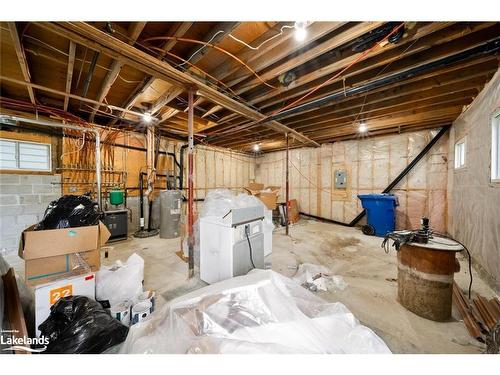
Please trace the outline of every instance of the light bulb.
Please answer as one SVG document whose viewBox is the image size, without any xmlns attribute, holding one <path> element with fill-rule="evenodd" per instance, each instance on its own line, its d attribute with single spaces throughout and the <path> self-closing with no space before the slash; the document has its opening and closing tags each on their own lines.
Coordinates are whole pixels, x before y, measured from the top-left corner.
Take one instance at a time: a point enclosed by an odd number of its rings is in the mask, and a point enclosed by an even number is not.
<svg viewBox="0 0 500 375">
<path fill-rule="evenodd" d="M 258 152 L 260 149 L 260 145 L 258 144 L 254 144 L 253 146 L 253 150 L 254 152 Z"/>
<path fill-rule="evenodd" d="M 359 132 L 362 133 L 366 132 L 367 130 L 366 124 L 364 123 L 360 123 L 358 129 Z"/>
<path fill-rule="evenodd" d="M 150 113 L 146 112 L 147 113 L 144 113 L 142 117 L 143 117 L 143 121 L 146 123 L 150 123 L 152 120 L 152 115 Z"/>
<path fill-rule="evenodd" d="M 300 42 L 304 40 L 307 34 L 306 28 L 307 24 L 306 22 L 301 22 L 297 21 L 294 25 L 295 31 L 295 39 Z"/>
</svg>

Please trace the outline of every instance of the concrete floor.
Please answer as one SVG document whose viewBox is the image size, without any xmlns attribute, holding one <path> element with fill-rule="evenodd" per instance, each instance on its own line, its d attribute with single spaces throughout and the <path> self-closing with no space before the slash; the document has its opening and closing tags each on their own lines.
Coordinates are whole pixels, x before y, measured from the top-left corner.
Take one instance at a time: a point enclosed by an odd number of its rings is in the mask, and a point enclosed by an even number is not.
<svg viewBox="0 0 500 375">
<path fill-rule="evenodd" d="M 380 246 L 383 239 L 363 235 L 360 230 L 303 218 L 291 228 L 291 236 L 285 236 L 284 228 L 276 229 L 273 235 L 273 253 L 266 258 L 266 262 L 271 264 L 272 269 L 286 276 L 293 276 L 299 263 L 309 263 L 322 265 L 330 269 L 332 273 L 342 276 L 349 286 L 344 291 L 318 292 L 318 296 L 332 302 L 343 302 L 361 322 L 375 331 L 386 343 L 394 353 L 480 353 L 484 351 L 484 346 L 471 338 L 454 310 L 452 321 L 443 323 L 434 322 L 420 317 L 407 310 L 397 302 L 397 259 L 394 249 L 387 255 Z M 145 259 L 145 288 L 156 291 L 158 298 L 158 306 L 175 297 L 201 287 L 207 284 L 196 278 L 187 281 L 187 264 L 174 253 L 180 249 L 180 239 L 165 240 L 157 237 L 138 239 L 131 237 L 125 241 L 113 243 L 108 246 L 109 257 L 102 259 L 102 265 L 108 265 L 119 259 L 125 261 L 134 251 Z M 488 298 L 495 296 L 494 292 L 473 269 L 474 282 L 472 290 Z M 469 282 L 468 267 L 465 258 L 459 255 L 461 271 L 455 274 L 455 281 L 465 291 Z M 24 277 L 24 262 L 14 253 L 8 253 L 5 258 L 21 277 Z"/>
<path fill-rule="evenodd" d="M 397 263 L 395 251 L 386 254 L 380 246 L 382 239 L 363 235 L 360 230 L 306 219 L 302 220 L 292 227 L 290 237 L 284 236 L 284 229 L 275 230 L 273 237 L 273 253 L 265 260 L 272 263 L 272 269 L 287 276 L 292 276 L 296 271 L 295 267 L 302 263 L 312 263 L 326 266 L 334 273 L 343 277 L 349 286 L 343 291 L 329 292 L 318 292 L 319 296 L 329 301 L 344 303 L 362 323 L 375 331 L 387 344 L 394 353 L 481 353 L 484 349 L 478 342 L 470 337 L 463 323 L 455 320 L 444 323 L 433 322 L 420 317 L 407 310 L 397 302 Z M 180 239 L 166 240 L 154 237 L 146 239 L 131 239 L 110 245 L 109 257 L 103 260 L 103 264 L 109 264 L 118 259 L 124 260 L 135 251 L 145 259 L 145 288 L 156 291 L 159 296 L 159 305 L 176 296 L 204 285 L 199 279 L 193 279 L 187 282 L 187 264 L 174 253 L 180 248 Z M 494 292 L 473 272 L 474 279 L 473 290 L 487 297 L 493 296 Z M 469 278 L 465 259 L 461 259 L 461 271 L 455 275 L 455 280 L 464 290 L 467 286 Z"/>
</svg>

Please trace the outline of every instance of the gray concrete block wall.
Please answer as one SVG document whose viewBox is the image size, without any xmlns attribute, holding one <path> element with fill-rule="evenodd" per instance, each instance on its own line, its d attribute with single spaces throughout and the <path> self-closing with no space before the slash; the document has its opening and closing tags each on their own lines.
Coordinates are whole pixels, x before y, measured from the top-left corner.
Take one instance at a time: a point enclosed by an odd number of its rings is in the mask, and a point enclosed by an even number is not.
<svg viewBox="0 0 500 375">
<path fill-rule="evenodd" d="M 4 253 L 17 252 L 20 235 L 24 229 L 41 220 L 48 204 L 53 200 L 58 199 L 61 195 L 61 175 L 31 175 L 2 173 L 0 176 L 0 250 Z"/>
</svg>

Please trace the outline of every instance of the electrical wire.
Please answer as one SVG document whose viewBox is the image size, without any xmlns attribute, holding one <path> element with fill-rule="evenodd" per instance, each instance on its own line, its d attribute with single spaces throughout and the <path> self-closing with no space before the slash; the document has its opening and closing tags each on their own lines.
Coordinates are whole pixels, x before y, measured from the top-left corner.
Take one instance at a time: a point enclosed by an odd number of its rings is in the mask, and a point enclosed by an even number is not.
<svg viewBox="0 0 500 375">
<path fill-rule="evenodd" d="M 201 51 L 206 48 L 206 45 L 204 45 L 197 50 L 186 60 L 182 63 L 177 65 L 177 67 L 183 66 L 183 65 L 187 63 L 197 54 Z M 219 30 L 211 37 L 207 43 L 207 44 L 213 41 L 219 34 L 224 33 L 224 31 L 223 30 Z"/>
<path fill-rule="evenodd" d="M 190 43 L 199 44 L 213 48 L 229 56 L 245 67 L 247 69 L 261 81 L 265 85 L 273 89 L 277 89 L 277 87 L 272 85 L 268 83 L 264 80 L 248 65 L 239 58 L 233 54 L 220 47 L 210 43 L 192 39 L 177 37 L 151 37 L 143 40 L 144 42 L 148 42 L 162 40 L 172 40 Z M 148 48 L 152 48 L 149 45 Z"/>
<path fill-rule="evenodd" d="M 376 48 L 380 46 L 399 30 L 405 23 L 403 22 L 397 26 L 386 36 L 383 39 L 376 43 L 369 49 L 360 54 L 357 58 L 337 73 L 332 76 L 320 84 L 316 86 L 310 90 L 304 95 L 285 106 L 276 110 L 270 114 L 266 115 L 261 119 L 256 121 L 253 121 L 247 124 L 235 127 L 234 127 L 224 132 L 217 133 L 220 134 L 230 134 L 240 130 L 255 126 L 260 124 L 266 120 L 280 113 L 297 105 L 305 99 L 321 88 L 328 84 L 332 81 L 339 77 L 346 71 L 359 62 L 366 58 L 366 56 L 370 53 Z M 213 133 L 208 135 L 213 135 Z"/>
<path fill-rule="evenodd" d="M 248 233 L 250 229 L 248 224 L 244 229 L 245 233 L 249 248 L 250 260 L 253 268 L 255 269 L 256 267 L 254 263 L 253 257 L 253 253 L 251 243 L 249 239 L 249 235 Z"/>
<path fill-rule="evenodd" d="M 373 79 L 377 77 L 385 71 L 387 70 L 387 69 L 393 62 L 398 60 L 404 56 L 410 49 L 415 44 L 421 39 L 418 38 L 412 42 L 401 54 L 397 56 L 397 58 L 385 65 L 372 79 Z M 367 92 L 364 97 L 363 103 L 359 112 L 356 117 L 351 124 L 355 125 L 356 124 L 359 117 L 363 111 L 365 106 L 367 97 L 369 94 L 369 92 Z"/>
<path fill-rule="evenodd" d="M 234 36 L 230 33 L 228 35 L 229 37 L 238 42 L 242 44 L 248 48 L 254 50 L 259 50 L 263 45 L 276 38 L 282 35 L 283 35 L 283 30 L 286 29 L 292 29 L 295 27 L 293 26 L 285 25 L 280 28 L 280 32 L 277 34 L 269 38 L 262 42 L 256 47 L 254 47 L 239 39 Z"/>
<path fill-rule="evenodd" d="M 447 238 L 448 239 L 456 242 L 462 246 L 466 252 L 468 256 L 468 267 L 469 271 L 470 279 L 468 290 L 468 295 L 469 301 L 471 298 L 471 290 L 473 282 L 472 267 L 472 258 L 470 252 L 466 246 L 461 242 L 456 239 L 449 236 L 445 234 L 437 232 L 433 232 L 433 234 L 437 234 L 439 236 L 443 238 Z M 440 242 L 434 240 L 434 242 L 439 244 Z M 442 243 L 441 244 L 445 245 L 446 244 Z"/>
<path fill-rule="evenodd" d="M 192 67 L 199 70 L 200 71 L 208 77 L 215 81 L 216 83 L 221 85 L 227 89 L 229 91 L 235 96 L 237 96 L 237 95 L 230 87 L 226 85 L 215 77 L 211 75 L 207 72 L 198 67 L 186 60 L 168 51 L 165 53 L 169 56 L 173 57 L 182 61 Z M 163 51 L 161 48 L 155 47 L 149 47 L 155 50 Z"/>
</svg>

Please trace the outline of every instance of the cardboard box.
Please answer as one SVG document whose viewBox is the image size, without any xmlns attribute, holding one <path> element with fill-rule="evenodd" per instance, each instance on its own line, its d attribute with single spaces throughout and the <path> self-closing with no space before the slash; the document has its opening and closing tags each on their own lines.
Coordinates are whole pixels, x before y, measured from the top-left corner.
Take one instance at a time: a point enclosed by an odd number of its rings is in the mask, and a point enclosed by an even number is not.
<svg viewBox="0 0 500 375">
<path fill-rule="evenodd" d="M 80 227 L 38 231 L 34 231 L 34 226 L 27 228 L 22 234 L 19 249 L 19 256 L 25 260 L 25 280 L 30 286 L 48 282 L 58 277 L 62 277 L 83 265 L 87 265 L 93 271 L 97 271 L 100 267 L 100 247 L 106 243 L 110 236 L 110 232 L 103 223 L 99 222 L 99 225 Z"/>
<path fill-rule="evenodd" d="M 273 210 L 277 208 L 277 202 L 279 194 L 281 187 L 277 186 L 269 186 L 264 188 L 264 184 L 252 182 L 253 183 L 249 183 L 249 186 L 244 188 L 248 193 L 257 197 L 261 200 L 268 209 Z"/>
<path fill-rule="evenodd" d="M 74 295 L 80 295 L 95 299 L 95 273 L 87 273 L 85 274 L 60 279 L 46 284 L 38 285 L 34 288 L 35 302 L 35 320 L 36 336 L 40 337 L 39 325 L 47 319 L 50 313 L 50 307 L 58 301 L 61 298 Z"/>
</svg>

